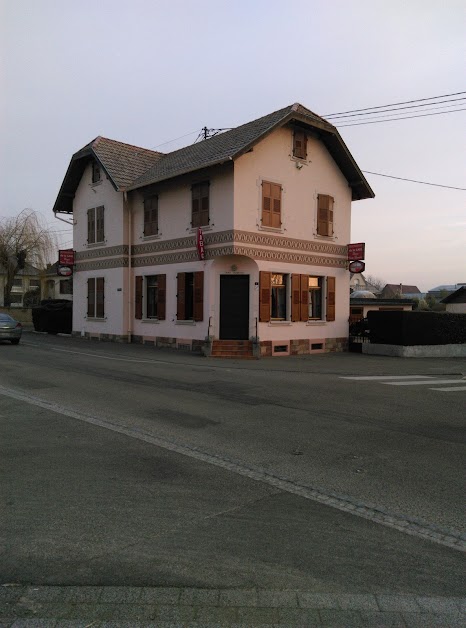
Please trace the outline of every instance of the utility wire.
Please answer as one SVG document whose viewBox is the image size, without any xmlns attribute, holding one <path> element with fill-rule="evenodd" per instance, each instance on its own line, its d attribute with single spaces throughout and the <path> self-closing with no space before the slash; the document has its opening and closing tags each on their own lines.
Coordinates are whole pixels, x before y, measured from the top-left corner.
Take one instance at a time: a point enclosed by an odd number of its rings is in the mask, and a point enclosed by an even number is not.
<svg viewBox="0 0 466 628">
<path fill-rule="evenodd" d="M 332 116 L 334 118 L 348 118 L 360 116 L 366 116 L 376 114 L 384 114 L 393 111 L 404 113 L 406 109 L 410 109 L 424 107 L 432 107 L 439 104 L 466 100 L 466 97 L 462 97 L 460 98 L 451 99 L 447 100 L 425 103 L 416 105 L 412 105 L 405 107 L 401 107 L 386 109 L 383 111 L 370 111 L 363 113 L 343 114 Z M 445 104 L 444 107 L 453 106 L 457 106 L 456 104 L 452 105 Z"/>
<path fill-rule="evenodd" d="M 198 132 L 198 130 L 196 130 L 191 132 L 176 138 L 170 140 L 152 147 L 150 148 L 152 149 L 157 148 L 164 145 L 171 143 L 177 140 L 182 139 L 189 136 L 189 135 L 193 135 L 193 134 Z"/>
<path fill-rule="evenodd" d="M 363 173 L 368 174 L 399 180 L 416 183 L 421 184 L 438 187 L 457 190 L 466 191 L 466 188 L 463 188 L 445 185 L 428 182 L 413 180 L 405 178 L 399 177 L 368 171 L 362 170 Z"/>
<path fill-rule="evenodd" d="M 324 115 L 323 117 L 329 117 L 346 114 L 375 109 L 381 109 L 393 106 L 409 104 L 418 102 L 422 102 L 430 100 L 435 100 L 439 98 L 444 98 L 466 94 L 466 91 L 456 92 L 458 93 L 445 94 L 433 97 L 412 100 L 394 103 L 392 103 L 385 105 L 351 110 L 329 114 Z"/>
<path fill-rule="evenodd" d="M 394 118 L 390 118 L 372 121 L 357 122 L 346 124 L 339 125 L 338 128 L 341 128 L 351 126 L 356 126 L 370 124 L 375 124 L 385 122 L 390 122 L 399 120 L 412 119 L 422 117 L 432 116 L 453 113 L 466 110 L 466 108 L 460 108 L 455 110 L 449 111 L 444 111 L 435 113 L 421 114 L 417 115 Z"/>
</svg>

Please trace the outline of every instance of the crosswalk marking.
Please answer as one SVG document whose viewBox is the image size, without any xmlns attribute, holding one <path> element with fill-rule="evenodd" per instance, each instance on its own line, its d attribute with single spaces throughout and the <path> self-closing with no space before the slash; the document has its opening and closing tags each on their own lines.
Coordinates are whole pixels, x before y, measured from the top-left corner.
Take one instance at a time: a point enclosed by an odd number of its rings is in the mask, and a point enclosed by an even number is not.
<svg viewBox="0 0 466 628">
<path fill-rule="evenodd" d="M 347 376 L 341 377 L 341 379 L 358 380 L 383 380 L 410 379 L 432 379 L 432 376 L 412 375 L 399 375 L 395 376 Z"/>
<path fill-rule="evenodd" d="M 445 384 L 458 383 L 464 381 L 460 379 L 428 379 L 430 380 L 414 381 L 402 381 L 392 382 L 394 381 L 386 382 L 382 382 L 386 384 L 386 385 L 399 386 L 429 385 L 436 384 Z"/>
<path fill-rule="evenodd" d="M 432 390 L 447 391 L 447 392 L 454 391 L 466 391 L 466 386 L 461 386 L 459 387 L 452 387 L 432 388 Z"/>
<path fill-rule="evenodd" d="M 466 391 L 466 386 L 461 384 L 466 384 L 466 378 L 459 376 L 455 379 L 447 379 L 448 375 L 444 375 L 445 379 L 441 379 L 441 376 L 437 375 L 425 376 L 427 375 L 375 375 L 373 376 L 341 376 L 338 378 L 349 380 L 358 381 L 366 383 L 377 383 L 394 386 L 417 386 L 428 385 L 430 390 L 437 390 L 447 392 Z M 457 386 L 444 386 L 447 384 L 457 384 Z M 436 386 L 435 388 L 431 386 Z"/>
</svg>

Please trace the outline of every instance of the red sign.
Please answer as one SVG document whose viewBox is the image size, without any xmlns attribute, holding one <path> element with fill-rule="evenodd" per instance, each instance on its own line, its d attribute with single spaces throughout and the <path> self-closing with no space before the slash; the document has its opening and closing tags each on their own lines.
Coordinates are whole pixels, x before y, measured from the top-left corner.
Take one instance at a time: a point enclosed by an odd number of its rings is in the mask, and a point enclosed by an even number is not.
<svg viewBox="0 0 466 628">
<path fill-rule="evenodd" d="M 198 227 L 196 241 L 199 258 L 200 260 L 204 260 L 205 258 L 204 240 L 203 233 L 201 227 Z"/>
<path fill-rule="evenodd" d="M 362 273 L 365 269 L 365 263 L 361 261 L 357 260 L 358 261 L 352 261 L 349 265 L 349 271 L 352 273 Z"/>
<path fill-rule="evenodd" d="M 71 266 L 69 266 L 59 265 L 57 269 L 57 274 L 60 276 L 70 276 L 73 274 L 73 270 Z"/>
<path fill-rule="evenodd" d="M 365 243 L 357 243 L 353 244 L 348 244 L 348 252 L 347 259 L 350 261 L 355 260 L 353 261 L 361 260 L 365 259 Z"/>
<path fill-rule="evenodd" d="M 66 250 L 59 250 L 59 263 L 60 265 L 69 266 L 73 266 L 74 264 L 74 250 L 72 249 L 68 249 Z"/>
</svg>

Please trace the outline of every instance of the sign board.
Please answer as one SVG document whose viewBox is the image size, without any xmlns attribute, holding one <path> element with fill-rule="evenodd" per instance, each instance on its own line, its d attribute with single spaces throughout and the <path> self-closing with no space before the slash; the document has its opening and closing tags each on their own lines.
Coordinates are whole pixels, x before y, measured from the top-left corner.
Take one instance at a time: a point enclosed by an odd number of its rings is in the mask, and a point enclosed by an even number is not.
<svg viewBox="0 0 466 628">
<path fill-rule="evenodd" d="M 200 260 L 204 260 L 205 258 L 204 240 L 203 233 L 201 227 L 198 227 L 196 241 L 199 258 Z"/>
<path fill-rule="evenodd" d="M 361 261 L 357 260 L 358 261 L 352 261 L 349 265 L 349 271 L 352 273 L 360 273 L 364 272 L 365 268 L 365 263 Z"/>
<path fill-rule="evenodd" d="M 73 266 L 74 264 L 74 250 L 72 249 L 69 249 L 65 250 L 59 250 L 59 265 L 69 266 Z"/>
<path fill-rule="evenodd" d="M 71 266 L 59 265 L 57 269 L 57 273 L 59 276 L 63 276 L 67 277 L 72 275 L 73 273 L 73 269 Z"/>
<path fill-rule="evenodd" d="M 353 244 L 348 244 L 348 252 L 347 259 L 350 261 L 364 260 L 365 256 L 365 243 L 357 243 Z"/>
</svg>

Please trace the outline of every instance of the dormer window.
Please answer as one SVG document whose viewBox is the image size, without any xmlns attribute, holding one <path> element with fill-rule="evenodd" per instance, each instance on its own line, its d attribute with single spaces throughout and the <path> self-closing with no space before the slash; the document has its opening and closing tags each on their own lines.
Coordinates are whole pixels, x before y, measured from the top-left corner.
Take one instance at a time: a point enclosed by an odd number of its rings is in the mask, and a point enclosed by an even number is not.
<svg viewBox="0 0 466 628">
<path fill-rule="evenodd" d="M 307 136 L 305 132 L 300 130 L 295 130 L 293 134 L 293 157 L 300 159 L 307 159 Z"/>
<path fill-rule="evenodd" d="M 95 183 L 100 182 L 101 178 L 101 171 L 100 166 L 96 161 L 92 161 L 92 183 Z"/>
</svg>

